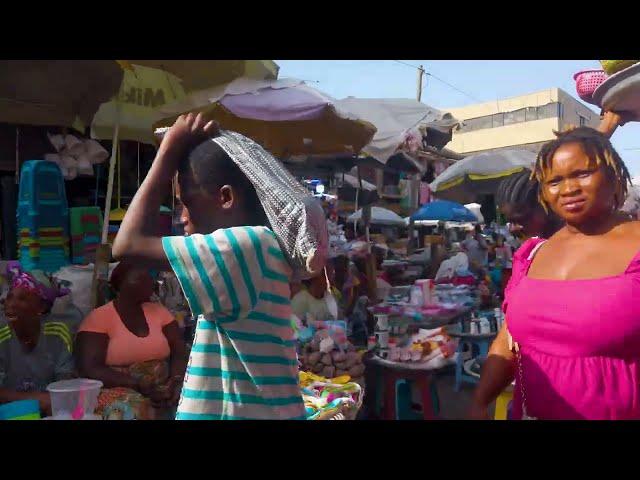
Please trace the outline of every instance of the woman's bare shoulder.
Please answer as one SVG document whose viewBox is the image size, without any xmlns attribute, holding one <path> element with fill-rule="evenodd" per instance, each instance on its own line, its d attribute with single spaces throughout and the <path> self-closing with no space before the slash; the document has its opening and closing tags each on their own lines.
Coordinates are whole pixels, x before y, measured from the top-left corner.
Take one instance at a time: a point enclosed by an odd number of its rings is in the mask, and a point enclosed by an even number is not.
<svg viewBox="0 0 640 480">
<path fill-rule="evenodd" d="M 631 233 L 639 236 L 640 238 L 640 221 L 638 220 L 633 220 L 625 223 L 620 226 L 625 230 L 626 233 Z"/>
</svg>

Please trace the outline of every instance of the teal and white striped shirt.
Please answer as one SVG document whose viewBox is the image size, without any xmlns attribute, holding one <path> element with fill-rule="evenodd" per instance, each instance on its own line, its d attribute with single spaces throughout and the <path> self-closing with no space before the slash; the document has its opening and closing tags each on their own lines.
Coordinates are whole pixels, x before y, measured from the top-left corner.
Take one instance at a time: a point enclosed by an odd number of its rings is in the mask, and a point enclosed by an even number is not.
<svg viewBox="0 0 640 480">
<path fill-rule="evenodd" d="M 290 320 L 291 314 L 289 280 L 291 272 L 273 232 L 265 227 L 236 227 L 216 231 L 212 234 L 162 238 L 164 250 L 188 300 L 193 314 L 198 317 L 193 347 L 190 356 L 177 415 L 178 420 L 261 419 L 305 419 L 304 407 L 298 382 L 298 370 L 293 331 Z"/>
</svg>

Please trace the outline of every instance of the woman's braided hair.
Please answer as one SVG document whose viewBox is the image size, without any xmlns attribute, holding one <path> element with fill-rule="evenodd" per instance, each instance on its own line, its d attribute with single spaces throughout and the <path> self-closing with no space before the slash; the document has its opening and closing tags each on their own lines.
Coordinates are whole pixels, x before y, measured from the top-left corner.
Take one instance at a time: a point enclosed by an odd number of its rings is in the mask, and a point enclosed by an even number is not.
<svg viewBox="0 0 640 480">
<path fill-rule="evenodd" d="M 511 205 L 522 211 L 529 211 L 534 209 L 538 204 L 538 181 L 532 178 L 532 172 L 526 168 L 520 172 L 511 175 L 503 180 L 499 185 L 496 194 L 496 203 L 500 206 Z"/>
<path fill-rule="evenodd" d="M 631 179 L 628 169 L 608 138 L 600 132 L 590 127 L 578 127 L 559 132 L 554 132 L 557 138 L 545 144 L 538 154 L 532 176 L 541 185 L 552 164 L 552 159 L 556 152 L 561 146 L 571 143 L 577 143 L 581 145 L 589 159 L 599 166 L 604 166 L 616 181 L 615 205 L 616 210 L 621 208 L 626 198 Z M 543 198 L 541 187 L 538 194 L 539 201 L 547 212 L 548 208 Z"/>
</svg>

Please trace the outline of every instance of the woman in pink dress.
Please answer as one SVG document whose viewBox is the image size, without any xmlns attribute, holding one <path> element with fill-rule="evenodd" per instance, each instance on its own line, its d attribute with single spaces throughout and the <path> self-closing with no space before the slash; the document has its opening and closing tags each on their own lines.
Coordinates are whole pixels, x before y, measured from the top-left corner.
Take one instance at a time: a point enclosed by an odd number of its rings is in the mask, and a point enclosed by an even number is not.
<svg viewBox="0 0 640 480">
<path fill-rule="evenodd" d="M 627 169 L 605 134 L 584 126 L 561 134 L 543 147 L 536 162 L 534 173 L 540 185 L 540 202 L 566 222 L 565 226 L 547 240 L 532 238 L 513 257 L 513 273 L 505 295 L 506 323 L 493 345 L 484 366 L 471 411 L 471 418 L 487 418 L 487 408 L 505 387 L 516 379 L 513 416 L 517 418 L 562 419 L 640 419 L 640 305 L 637 301 L 640 295 L 640 222 L 630 220 L 618 211 L 625 199 L 630 179 Z"/>
</svg>

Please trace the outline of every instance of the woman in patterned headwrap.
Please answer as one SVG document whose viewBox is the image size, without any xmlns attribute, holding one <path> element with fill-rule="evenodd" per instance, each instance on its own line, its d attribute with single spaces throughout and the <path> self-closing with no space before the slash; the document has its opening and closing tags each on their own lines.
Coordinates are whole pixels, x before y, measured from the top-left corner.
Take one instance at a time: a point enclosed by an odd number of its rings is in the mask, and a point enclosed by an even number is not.
<svg viewBox="0 0 640 480">
<path fill-rule="evenodd" d="M 54 281 L 41 272 L 23 272 L 17 262 L 10 262 L 7 271 L 10 289 L 4 302 L 0 322 L 0 403 L 4 403 L 28 399 L 38 400 L 43 413 L 50 414 L 50 399 L 45 387 L 50 383 L 73 376 L 74 366 L 72 354 L 72 338 L 69 328 L 65 323 L 52 321 L 48 315 L 56 298 L 69 293 L 58 288 Z"/>
</svg>

